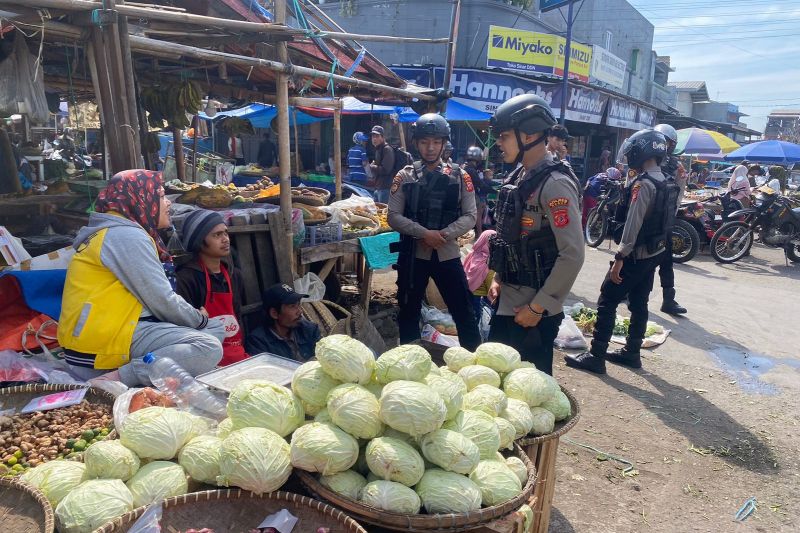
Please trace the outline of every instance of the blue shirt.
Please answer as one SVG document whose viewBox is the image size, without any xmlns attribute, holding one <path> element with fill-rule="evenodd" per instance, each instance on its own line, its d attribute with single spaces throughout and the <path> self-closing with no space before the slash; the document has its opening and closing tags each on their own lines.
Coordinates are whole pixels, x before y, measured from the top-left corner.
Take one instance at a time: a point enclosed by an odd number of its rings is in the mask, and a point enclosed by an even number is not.
<svg viewBox="0 0 800 533">
<path fill-rule="evenodd" d="M 367 154 L 364 148 L 359 145 L 355 145 L 349 149 L 347 158 L 349 171 L 349 179 L 352 181 L 359 181 L 364 182 L 368 179 L 363 165 L 367 162 Z"/>
<path fill-rule="evenodd" d="M 608 176 L 605 172 L 601 172 L 590 178 L 587 183 L 584 193 L 587 196 L 594 198 L 598 198 L 602 193 L 603 187 L 608 180 Z"/>
</svg>

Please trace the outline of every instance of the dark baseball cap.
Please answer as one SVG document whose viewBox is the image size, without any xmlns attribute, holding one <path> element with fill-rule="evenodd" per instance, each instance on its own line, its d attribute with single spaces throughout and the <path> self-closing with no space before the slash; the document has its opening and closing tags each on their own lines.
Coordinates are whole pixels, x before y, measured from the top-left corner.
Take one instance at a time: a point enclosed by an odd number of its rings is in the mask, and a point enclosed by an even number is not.
<svg viewBox="0 0 800 533">
<path fill-rule="evenodd" d="M 278 308 L 282 305 L 288 305 L 300 302 L 304 298 L 308 298 L 307 294 L 297 293 L 289 284 L 276 284 L 265 290 L 262 296 L 262 305 L 265 310 L 274 308 Z"/>
<path fill-rule="evenodd" d="M 372 128 L 371 133 L 371 134 L 375 135 L 375 134 L 383 136 L 385 135 L 384 130 L 385 129 L 381 126 L 377 125 Z"/>
<path fill-rule="evenodd" d="M 554 125 L 550 130 L 548 136 L 551 136 L 562 139 L 566 141 L 571 139 L 567 128 L 561 125 Z"/>
</svg>

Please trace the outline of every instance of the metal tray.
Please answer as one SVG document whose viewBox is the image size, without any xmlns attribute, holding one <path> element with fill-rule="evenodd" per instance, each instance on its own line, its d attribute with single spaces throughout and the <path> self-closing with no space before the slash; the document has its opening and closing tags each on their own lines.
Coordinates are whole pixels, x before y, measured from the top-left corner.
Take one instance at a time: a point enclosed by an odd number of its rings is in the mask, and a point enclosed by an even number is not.
<svg viewBox="0 0 800 533">
<path fill-rule="evenodd" d="M 290 385 L 292 377 L 295 371 L 302 363 L 267 353 L 262 353 L 237 363 L 197 376 L 196 379 L 208 387 L 228 393 L 242 380 L 253 379 L 266 380 L 284 386 Z"/>
</svg>

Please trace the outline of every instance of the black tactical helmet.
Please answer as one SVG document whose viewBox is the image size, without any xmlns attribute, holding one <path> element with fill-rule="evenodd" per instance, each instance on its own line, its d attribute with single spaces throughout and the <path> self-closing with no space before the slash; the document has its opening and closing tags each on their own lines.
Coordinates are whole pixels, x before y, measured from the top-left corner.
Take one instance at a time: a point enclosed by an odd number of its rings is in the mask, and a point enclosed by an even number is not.
<svg viewBox="0 0 800 533">
<path fill-rule="evenodd" d="M 452 155 L 454 148 L 451 142 L 447 141 L 445 144 L 444 151 L 444 155 Z"/>
<path fill-rule="evenodd" d="M 471 160 L 479 162 L 483 162 L 483 151 L 480 147 L 476 146 L 471 146 L 467 149 L 465 158 L 467 161 Z"/>
<path fill-rule="evenodd" d="M 449 140 L 450 136 L 450 126 L 446 119 L 440 115 L 435 113 L 428 113 L 420 116 L 412 126 L 412 139 L 415 140 L 425 137 L 430 137 L 443 138 Z"/>
<path fill-rule="evenodd" d="M 557 122 L 550 107 L 544 99 L 532 94 L 523 94 L 512 98 L 500 105 L 491 119 L 490 124 L 495 134 L 510 130 L 518 130 L 527 134 L 547 131 Z"/>
<path fill-rule="evenodd" d="M 640 170 L 645 162 L 650 159 L 655 159 L 657 165 L 660 165 L 667 154 L 667 141 L 663 134 L 652 129 L 642 130 L 634 134 L 625 141 L 622 148 L 622 153 L 625 157 L 630 168 Z"/>
</svg>

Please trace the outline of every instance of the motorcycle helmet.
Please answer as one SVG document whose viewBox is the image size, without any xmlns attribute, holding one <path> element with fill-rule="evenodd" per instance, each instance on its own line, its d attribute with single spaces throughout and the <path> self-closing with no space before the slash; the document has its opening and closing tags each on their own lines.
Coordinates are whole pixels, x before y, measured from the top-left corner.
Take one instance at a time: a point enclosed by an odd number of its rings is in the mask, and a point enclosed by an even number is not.
<svg viewBox="0 0 800 533">
<path fill-rule="evenodd" d="M 537 145 L 546 141 L 547 134 L 551 127 L 557 123 L 551 108 L 543 98 L 532 94 L 522 94 L 509 99 L 498 107 L 494 115 L 489 121 L 495 136 L 505 131 L 514 130 L 519 150 L 516 163 L 521 162 L 524 153 Z M 523 144 L 520 132 L 527 134 L 543 133 L 539 139 L 531 143 Z"/>
<path fill-rule="evenodd" d="M 659 166 L 667 154 L 667 141 L 663 134 L 657 131 L 650 129 L 645 129 L 634 134 L 623 143 L 622 152 L 626 159 L 627 163 L 631 169 L 641 170 L 645 162 L 650 159 L 654 159 Z"/>
<path fill-rule="evenodd" d="M 678 136 L 677 132 L 674 127 L 668 124 L 658 124 L 654 129 L 654 130 L 663 134 L 669 144 L 671 144 L 671 149 L 668 150 L 670 154 L 678 155 L 677 150 Z"/>
<path fill-rule="evenodd" d="M 440 115 L 435 113 L 428 113 L 419 117 L 415 123 L 411 126 L 412 134 L 412 139 L 415 140 L 425 137 L 432 137 L 443 138 L 449 141 L 450 135 L 450 126 L 446 119 Z"/>
<path fill-rule="evenodd" d="M 367 142 L 369 138 L 366 134 L 360 131 L 359 131 L 354 134 L 353 139 L 353 143 L 355 144 L 359 144 Z"/>
<path fill-rule="evenodd" d="M 615 180 L 619 180 L 622 178 L 622 174 L 618 169 L 614 167 L 609 167 L 605 172 L 609 179 Z"/>
<path fill-rule="evenodd" d="M 467 149 L 465 158 L 467 161 L 471 161 L 482 162 L 484 158 L 483 155 L 483 150 L 479 147 L 475 146 L 471 146 Z"/>
<path fill-rule="evenodd" d="M 443 158 L 447 158 L 451 156 L 454 150 L 454 148 L 451 142 L 447 141 L 444 148 L 443 153 Z"/>
</svg>

